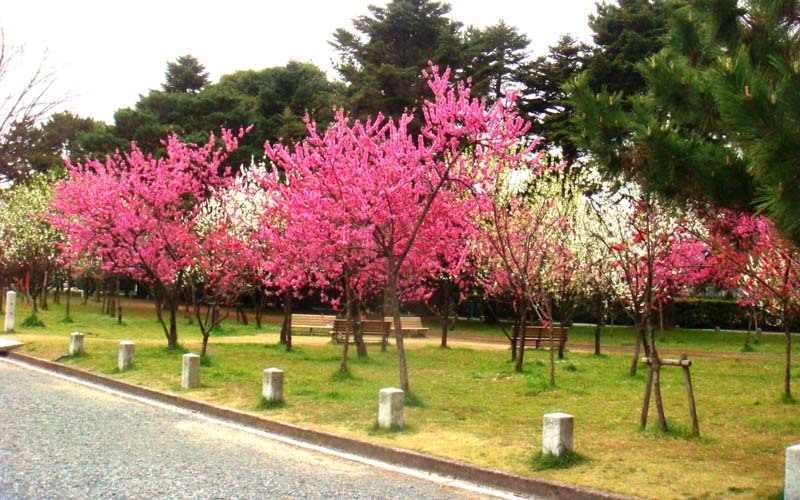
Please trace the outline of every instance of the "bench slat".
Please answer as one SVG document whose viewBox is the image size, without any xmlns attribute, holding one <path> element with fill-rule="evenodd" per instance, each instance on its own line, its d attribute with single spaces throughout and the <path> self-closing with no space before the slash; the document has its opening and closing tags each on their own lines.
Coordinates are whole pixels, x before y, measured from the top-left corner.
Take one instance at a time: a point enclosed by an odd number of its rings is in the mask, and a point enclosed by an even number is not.
<svg viewBox="0 0 800 500">
<path fill-rule="evenodd" d="M 313 336 L 313 329 L 324 329 L 326 330 L 331 328 L 336 318 L 334 315 L 310 314 L 292 314 L 291 318 L 292 324 L 292 329 L 307 329 Z"/>
<path fill-rule="evenodd" d="M 365 342 L 374 341 L 381 343 L 388 341 L 389 331 L 389 323 L 384 321 L 376 320 L 362 320 L 362 335 Z M 336 342 L 343 342 L 346 335 L 349 331 L 351 341 L 354 341 L 354 337 L 351 322 L 345 319 L 336 319 L 333 324 L 331 331 L 332 339 Z"/>
<path fill-rule="evenodd" d="M 544 347 L 549 346 L 551 339 L 551 334 L 546 327 L 539 326 L 526 326 L 524 338 L 526 346 L 532 341 L 537 349 L 543 344 L 541 343 L 546 343 Z M 569 327 L 564 327 L 556 326 L 551 329 L 552 335 L 552 339 L 556 344 L 557 347 L 561 342 L 567 343 Z M 520 337 L 519 341 L 521 345 L 522 337 Z"/>
<path fill-rule="evenodd" d="M 410 333 L 415 333 L 420 336 L 424 337 L 429 330 L 428 328 L 423 326 L 422 323 L 421 318 L 416 316 L 403 316 L 400 318 L 401 322 L 401 329 L 405 334 Z M 383 318 L 390 323 L 392 334 L 394 331 L 393 318 L 389 317 Z"/>
</svg>

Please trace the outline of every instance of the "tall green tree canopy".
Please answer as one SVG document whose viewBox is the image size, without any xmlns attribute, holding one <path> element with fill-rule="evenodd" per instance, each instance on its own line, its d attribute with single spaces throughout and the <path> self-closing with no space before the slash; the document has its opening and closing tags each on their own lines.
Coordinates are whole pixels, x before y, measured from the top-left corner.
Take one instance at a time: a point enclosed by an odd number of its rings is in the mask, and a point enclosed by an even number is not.
<svg viewBox="0 0 800 500">
<path fill-rule="evenodd" d="M 165 82 L 162 87 L 165 92 L 186 93 L 197 93 L 209 83 L 208 76 L 204 66 L 193 55 L 184 55 L 179 57 L 174 61 L 167 63 L 167 69 L 165 73 Z"/>
<path fill-rule="evenodd" d="M 645 186 L 678 198 L 707 201 L 715 204 L 761 210 L 770 215 L 793 241 L 800 242 L 800 185 L 798 181 L 800 97 L 800 41 L 797 36 L 799 26 L 797 2 L 785 0 L 690 0 L 672 11 L 666 47 L 638 67 L 646 82 L 646 92 L 641 95 L 593 91 L 586 75 L 574 83 L 574 98 L 584 142 L 597 161 L 613 171 L 623 171 L 639 179 Z"/>
<path fill-rule="evenodd" d="M 46 121 L 36 124 L 30 119 L 20 122 L 16 122 L 0 142 L 0 177 L 13 182 L 21 181 L 36 174 L 62 170 L 65 156 L 80 157 L 104 154 L 113 150 L 117 146 L 105 123 L 89 118 L 77 116 L 69 112 L 60 112 L 50 116 Z"/>
<path fill-rule="evenodd" d="M 636 66 L 638 62 L 661 49 L 672 2 L 668 0 L 618 0 L 614 2 L 597 3 L 597 14 L 590 16 L 589 25 L 593 32 L 593 38 L 596 48 L 588 69 L 591 76 L 591 84 L 594 89 L 607 88 L 611 93 L 619 91 L 629 94 L 644 86 L 644 80 Z"/>
<path fill-rule="evenodd" d="M 323 71 L 313 64 L 291 61 L 287 65 L 259 70 L 245 70 L 222 76 L 219 82 L 206 84 L 198 92 L 154 90 L 141 96 L 134 107 L 115 111 L 113 133 L 123 142 L 135 141 L 143 151 L 161 153 L 161 143 L 168 134 L 177 133 L 185 142 L 205 143 L 210 132 L 217 132 L 222 128 L 234 129 L 253 126 L 253 130 L 240 141 L 239 148 L 227 160 L 234 167 L 262 159 L 264 139 L 274 141 L 280 138 L 294 140 L 307 135 L 303 119 L 307 112 L 312 119 L 324 125 L 332 119 L 332 110 L 338 101 L 337 86 L 329 82 Z"/>
<path fill-rule="evenodd" d="M 565 87 L 579 72 L 585 69 L 591 53 L 590 47 L 567 34 L 559 38 L 556 44 L 550 47 L 548 55 L 539 57 L 530 65 L 530 69 L 522 80 L 528 90 L 521 101 L 521 110 L 531 117 L 532 131 L 545 137 L 548 146 L 556 146 L 560 148 L 562 158 L 570 164 L 575 162 L 580 154 L 574 140 L 574 133 L 571 121 L 574 113 L 572 106 L 568 101 L 569 96 Z"/>
<path fill-rule="evenodd" d="M 460 34 L 461 24 L 448 18 L 450 7 L 448 3 L 426 0 L 392 0 L 385 7 L 369 6 L 370 14 L 360 16 L 353 20 L 353 32 L 342 28 L 335 30 L 331 44 L 338 53 L 337 69 L 347 84 L 351 111 L 359 116 L 375 115 L 379 112 L 397 117 L 405 110 L 411 110 L 420 104 L 420 99 L 427 94 L 426 84 L 419 74 L 427 67 L 428 61 L 433 61 L 443 67 L 448 66 L 456 70 L 462 66 L 463 41 Z"/>
<path fill-rule="evenodd" d="M 470 27 L 467 31 L 464 53 L 465 63 L 464 73 L 472 79 L 473 86 L 471 90 L 478 95 L 484 95 L 496 98 L 502 95 L 503 87 L 508 84 L 519 84 L 527 73 L 529 69 L 528 51 L 530 40 L 515 27 L 507 25 L 503 20 L 495 25 L 481 29 Z"/>
</svg>

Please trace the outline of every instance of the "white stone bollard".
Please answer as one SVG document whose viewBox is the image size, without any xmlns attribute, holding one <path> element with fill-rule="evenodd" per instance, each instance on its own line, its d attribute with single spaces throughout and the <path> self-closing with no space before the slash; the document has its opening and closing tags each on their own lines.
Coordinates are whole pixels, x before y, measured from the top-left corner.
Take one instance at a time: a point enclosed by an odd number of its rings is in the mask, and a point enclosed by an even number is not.
<svg viewBox="0 0 800 500">
<path fill-rule="evenodd" d="M 200 356 L 196 354 L 188 353 L 183 355 L 182 360 L 182 364 L 181 387 L 184 389 L 192 389 L 198 387 L 200 384 L 200 376 L 199 372 L 200 364 Z"/>
<path fill-rule="evenodd" d="M 385 388 L 380 390 L 379 403 L 378 425 L 382 428 L 402 428 L 404 423 L 403 420 L 403 413 L 404 391 L 397 388 Z"/>
<path fill-rule="evenodd" d="M 796 499 L 800 498 L 800 443 L 786 448 L 785 463 L 785 473 L 784 498 L 789 499 Z"/>
<path fill-rule="evenodd" d="M 70 343 L 69 352 L 70 356 L 80 355 L 84 353 L 84 334 L 79 332 L 72 332 L 70 335 Z"/>
<path fill-rule="evenodd" d="M 15 314 L 16 292 L 12 291 L 8 291 L 6 295 L 5 310 L 5 317 L 4 332 L 13 332 L 15 327 Z"/>
<path fill-rule="evenodd" d="M 132 367 L 135 357 L 135 344 L 131 341 L 121 341 L 119 346 L 118 359 L 118 370 L 123 371 Z"/>
<path fill-rule="evenodd" d="M 263 371 L 263 381 L 262 394 L 266 401 L 271 403 L 283 401 L 284 371 L 277 368 L 268 368 Z"/>
<path fill-rule="evenodd" d="M 721 328 L 718 326 L 716 326 L 715 329 L 715 333 L 719 333 L 721 332 Z"/>
<path fill-rule="evenodd" d="M 543 416 L 543 428 L 542 453 L 560 456 L 566 451 L 572 451 L 573 447 L 573 438 L 574 416 L 563 413 L 550 413 Z"/>
</svg>

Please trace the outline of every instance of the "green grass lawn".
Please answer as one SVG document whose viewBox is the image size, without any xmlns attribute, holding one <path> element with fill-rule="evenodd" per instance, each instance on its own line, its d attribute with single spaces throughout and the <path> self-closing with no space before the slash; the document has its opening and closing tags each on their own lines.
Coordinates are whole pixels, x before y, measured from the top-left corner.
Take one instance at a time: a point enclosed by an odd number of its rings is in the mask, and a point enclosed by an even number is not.
<svg viewBox="0 0 800 500">
<path fill-rule="evenodd" d="M 123 326 L 99 313 L 99 303 L 73 307 L 75 323 L 62 324 L 63 310 L 59 306 L 41 314 L 45 328 L 20 329 L 14 336 L 26 342 L 25 351 L 50 360 L 67 351 L 69 331 L 85 331 L 86 355 L 65 361 L 69 364 L 136 383 L 302 425 L 358 438 L 456 459 L 511 472 L 604 489 L 618 493 L 656 497 L 766 497 L 779 494 L 783 481 L 783 456 L 785 447 L 800 441 L 800 406 L 780 402 L 782 379 L 782 337 L 768 337 L 756 348 L 758 356 L 746 352 L 734 359 L 696 358 L 692 367 L 702 438 L 691 438 L 684 385 L 680 369 L 665 367 L 663 387 L 667 414 L 672 429 L 669 434 L 637 428 L 645 375 L 628 376 L 629 355 L 595 355 L 570 352 L 556 367 L 557 387 L 549 387 L 547 352 L 528 350 L 524 374 L 515 373 L 507 350 L 500 344 L 481 349 L 457 347 L 458 335 L 497 334 L 496 330 L 470 321 L 456 325 L 453 348 L 441 350 L 430 342 L 410 340 L 408 354 L 414 404 L 406 407 L 406 429 L 392 434 L 375 430 L 379 389 L 397 385 L 396 353 L 392 347 L 385 354 L 372 346 L 367 359 L 352 358 L 350 377 L 337 376 L 341 348 L 316 337 L 296 337 L 294 350 L 288 353 L 277 343 L 278 324 L 265 324 L 263 329 L 226 322 L 222 334 L 211 338 L 209 363 L 201 369 L 201 389 L 180 391 L 180 351 L 169 351 L 151 308 L 130 305 Z M 536 471 L 532 460 L 541 445 L 542 415 L 557 410 L 576 416 L 575 449 L 587 459 L 567 469 Z M 662 345 L 698 351 L 739 351 L 743 340 L 742 334 L 678 330 L 665 333 Z M 286 371 L 285 406 L 265 410 L 260 404 L 261 370 L 273 365 Z M 117 345 L 122 338 L 137 341 L 135 369 L 120 374 L 116 368 Z M 183 348 L 198 352 L 200 333 L 181 319 L 180 337 Z M 630 329 L 616 328 L 613 336 L 604 335 L 605 344 L 624 345 L 632 340 Z M 591 329 L 575 328 L 569 342 L 591 343 Z M 27 313 L 23 310 L 17 314 L 19 324 Z"/>
</svg>

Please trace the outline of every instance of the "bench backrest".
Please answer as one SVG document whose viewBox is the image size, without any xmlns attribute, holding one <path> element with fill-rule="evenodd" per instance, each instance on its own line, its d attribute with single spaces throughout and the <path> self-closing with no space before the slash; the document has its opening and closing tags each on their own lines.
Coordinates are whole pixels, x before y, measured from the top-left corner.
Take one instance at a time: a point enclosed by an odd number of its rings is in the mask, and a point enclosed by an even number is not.
<svg viewBox="0 0 800 500">
<path fill-rule="evenodd" d="M 526 338 L 543 339 L 550 339 L 550 333 L 546 327 L 540 326 L 525 326 L 525 334 Z M 554 339 L 567 338 L 569 328 L 556 325 L 551 328 L 552 335 Z"/>
<path fill-rule="evenodd" d="M 373 334 L 381 335 L 388 334 L 390 327 L 390 323 L 385 321 L 377 320 L 362 320 L 363 330 L 364 334 Z"/>
<path fill-rule="evenodd" d="M 331 332 L 334 335 L 338 335 L 348 333 L 348 332 L 352 333 L 351 324 L 350 320 L 344 319 L 334 319 Z"/>
<path fill-rule="evenodd" d="M 386 335 L 389 331 L 389 323 L 384 321 L 376 320 L 362 320 L 363 334 L 368 335 Z M 351 322 L 346 319 L 336 319 L 333 323 L 332 334 L 337 335 L 349 332 L 352 334 Z"/>
<path fill-rule="evenodd" d="M 293 327 L 324 328 L 330 328 L 336 317 L 332 315 L 308 314 L 292 314 L 291 318 Z"/>
<path fill-rule="evenodd" d="M 401 322 L 401 330 L 428 330 L 422 324 L 421 318 L 416 316 L 404 316 L 400 318 Z M 389 322 L 391 326 L 389 327 L 393 330 L 394 329 L 393 320 L 391 317 L 386 317 L 385 321 Z"/>
</svg>

